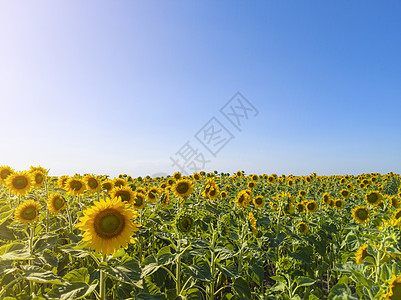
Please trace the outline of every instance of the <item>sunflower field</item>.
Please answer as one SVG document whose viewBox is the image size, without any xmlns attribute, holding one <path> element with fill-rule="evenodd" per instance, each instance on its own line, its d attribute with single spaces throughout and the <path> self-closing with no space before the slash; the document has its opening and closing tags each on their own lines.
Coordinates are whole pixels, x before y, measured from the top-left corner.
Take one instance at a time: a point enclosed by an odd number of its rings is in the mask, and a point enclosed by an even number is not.
<svg viewBox="0 0 401 300">
<path fill-rule="evenodd" d="M 233 173 L 201 172 L 186 177 L 178 172 L 166 177 L 133 177 L 123 174 L 113 179 L 106 175 L 48 176 L 48 170 L 40 166 L 17 172 L 9 166 L 0 166 L 0 299 L 204 299 L 208 300 L 217 299 L 401 299 L 401 198 L 400 175 L 392 173 L 384 174 L 374 173 L 355 175 L 319 176 L 315 173 L 305 176 Z"/>
</svg>

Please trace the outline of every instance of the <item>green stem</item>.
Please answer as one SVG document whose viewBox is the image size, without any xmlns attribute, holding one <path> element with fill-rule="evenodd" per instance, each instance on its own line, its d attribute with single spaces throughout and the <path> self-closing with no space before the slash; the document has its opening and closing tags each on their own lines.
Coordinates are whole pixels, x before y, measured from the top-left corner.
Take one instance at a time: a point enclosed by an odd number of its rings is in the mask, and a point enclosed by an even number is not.
<svg viewBox="0 0 401 300">
<path fill-rule="evenodd" d="M 102 268 L 100 271 L 100 283 L 99 289 L 100 299 L 102 300 L 106 300 L 106 283 L 107 275 Z M 107 258 L 104 254 L 101 261 L 103 262 L 107 261 Z"/>
<path fill-rule="evenodd" d="M 34 226 L 31 224 L 30 223 L 29 230 L 29 248 L 31 258 L 33 254 L 33 249 L 34 231 Z M 31 296 L 34 292 L 34 281 L 33 283 L 30 279 L 29 282 L 30 292 Z M 28 263 L 30 265 L 32 265 L 32 260 L 30 259 Z"/>
<path fill-rule="evenodd" d="M 181 234 L 179 234 L 177 242 L 177 247 L 176 254 L 177 252 L 176 265 L 176 288 L 177 296 L 179 296 L 181 292 L 181 277 L 180 279 L 181 271 L 181 254 L 180 256 L 181 248 Z"/>
</svg>

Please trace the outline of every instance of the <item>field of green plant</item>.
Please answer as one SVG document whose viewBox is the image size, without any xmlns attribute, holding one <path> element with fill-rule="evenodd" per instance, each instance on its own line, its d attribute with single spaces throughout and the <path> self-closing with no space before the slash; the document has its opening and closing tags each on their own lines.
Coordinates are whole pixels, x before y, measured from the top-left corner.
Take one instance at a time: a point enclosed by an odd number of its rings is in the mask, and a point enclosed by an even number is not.
<svg viewBox="0 0 401 300">
<path fill-rule="evenodd" d="M 234 173 L 195 173 L 190 176 L 183 176 L 178 172 L 166 177 L 133 177 L 123 174 L 113 179 L 105 175 L 48 176 L 48 170 L 39 166 L 26 171 L 16 171 L 8 166 L 0 166 L 0 299 L 254 299 L 401 299 L 401 198 L 400 175 L 372 173 L 356 175 L 319 176 L 315 173 L 305 176 Z"/>
</svg>

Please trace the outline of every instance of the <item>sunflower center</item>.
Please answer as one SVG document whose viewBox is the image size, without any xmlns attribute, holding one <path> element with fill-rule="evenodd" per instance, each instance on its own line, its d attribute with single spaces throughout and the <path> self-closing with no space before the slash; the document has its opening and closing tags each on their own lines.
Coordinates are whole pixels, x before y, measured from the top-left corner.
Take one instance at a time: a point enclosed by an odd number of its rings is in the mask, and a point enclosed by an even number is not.
<svg viewBox="0 0 401 300">
<path fill-rule="evenodd" d="M 359 209 L 356 213 L 357 217 L 362 220 L 366 220 L 368 217 L 368 211 L 364 209 Z"/>
<path fill-rule="evenodd" d="M 23 176 L 19 176 L 15 178 L 13 182 L 13 186 L 17 189 L 24 189 L 28 184 L 28 179 Z"/>
<path fill-rule="evenodd" d="M 64 200 L 60 197 L 58 197 L 53 200 L 53 205 L 56 210 L 58 210 L 62 208 L 64 204 Z"/>
<path fill-rule="evenodd" d="M 140 207 L 143 203 L 144 202 L 142 197 L 141 196 L 137 196 L 135 199 L 135 206 Z"/>
<path fill-rule="evenodd" d="M 129 202 L 130 198 L 129 193 L 125 191 L 121 191 L 116 194 L 117 197 L 121 197 L 122 202 Z"/>
<path fill-rule="evenodd" d="M 261 198 L 256 198 L 255 200 L 256 204 L 261 205 L 263 201 L 263 199 Z"/>
<path fill-rule="evenodd" d="M 72 189 L 76 191 L 80 190 L 82 187 L 82 183 L 78 181 L 73 181 L 71 185 Z"/>
<path fill-rule="evenodd" d="M 88 180 L 88 184 L 91 189 L 96 189 L 98 186 L 99 185 L 97 180 L 93 178 L 91 178 Z"/>
<path fill-rule="evenodd" d="M 37 214 L 36 207 L 32 206 L 28 206 L 23 210 L 22 215 L 23 219 L 28 220 L 32 220 L 36 218 Z"/>
<path fill-rule="evenodd" d="M 367 201 L 370 203 L 376 203 L 376 202 L 378 199 L 378 195 L 375 193 L 371 193 L 373 194 L 369 194 L 367 197 Z"/>
<path fill-rule="evenodd" d="M 313 209 L 314 211 L 315 205 L 314 203 L 313 203 L 308 203 L 307 206 L 308 210 L 312 211 Z"/>
<path fill-rule="evenodd" d="M 44 180 L 44 176 L 41 174 L 36 174 L 35 177 L 35 182 L 39 184 L 43 182 Z"/>
<path fill-rule="evenodd" d="M 2 179 L 5 179 L 12 173 L 8 170 L 2 170 L 0 173 L 0 175 Z"/>
<path fill-rule="evenodd" d="M 390 298 L 391 299 L 401 299 L 401 282 L 397 281 L 393 283 L 391 290 L 393 294 Z"/>
<path fill-rule="evenodd" d="M 108 239 L 114 238 L 119 236 L 119 235 L 123 230 L 125 226 L 125 221 L 124 216 L 117 211 L 113 209 L 106 209 L 97 215 L 94 221 L 94 227 L 96 232 L 101 238 Z"/>
<path fill-rule="evenodd" d="M 185 194 L 189 189 L 189 185 L 185 182 L 181 183 L 180 182 L 177 186 L 177 188 L 176 188 L 178 193 L 183 194 Z"/>
</svg>

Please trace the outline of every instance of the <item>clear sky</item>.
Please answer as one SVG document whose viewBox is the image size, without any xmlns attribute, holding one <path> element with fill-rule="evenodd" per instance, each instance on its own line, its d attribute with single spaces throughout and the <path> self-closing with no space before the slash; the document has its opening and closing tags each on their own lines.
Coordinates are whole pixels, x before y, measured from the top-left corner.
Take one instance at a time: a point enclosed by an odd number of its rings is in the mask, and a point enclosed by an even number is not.
<svg viewBox="0 0 401 300">
<path fill-rule="evenodd" d="M 203 165 L 204 171 L 234 172 L 306 175 L 316 171 L 319 175 L 401 172 L 401 1 L 297 1 L 138 1 L 130 0 L 108 1 L 91 0 L 79 1 L 17 1 L 0 0 L 0 165 L 9 165 L 17 170 L 24 170 L 37 165 L 49 168 L 51 175 L 82 173 L 142 176 L 173 172 L 180 169 L 172 163 L 171 157 L 189 174 Z M 234 97 L 238 91 L 247 99 Z"/>
</svg>

